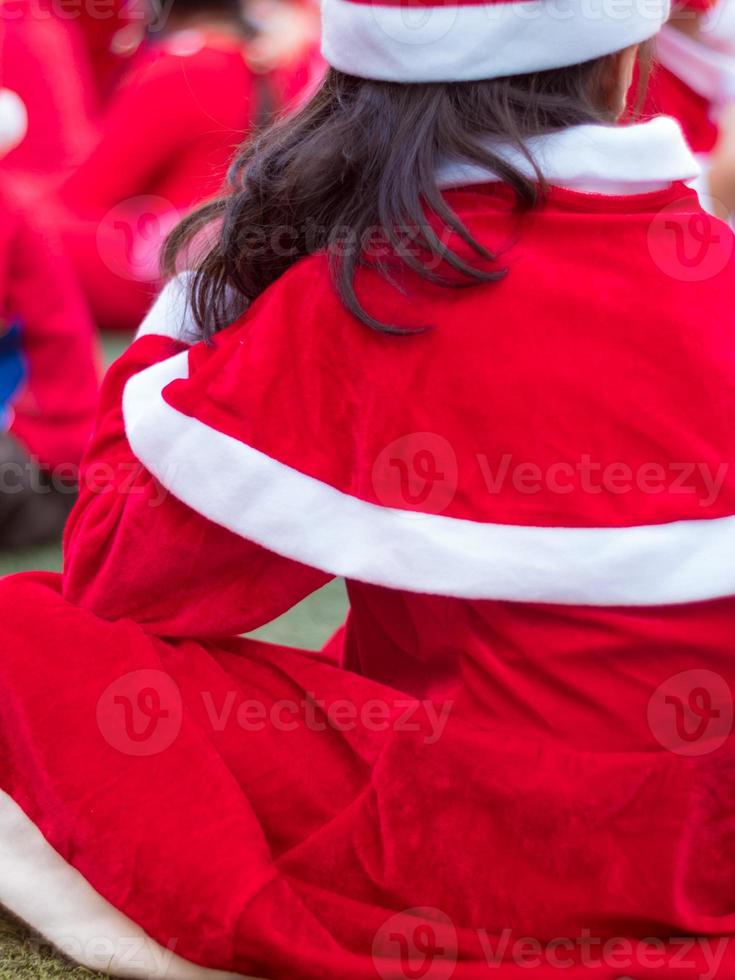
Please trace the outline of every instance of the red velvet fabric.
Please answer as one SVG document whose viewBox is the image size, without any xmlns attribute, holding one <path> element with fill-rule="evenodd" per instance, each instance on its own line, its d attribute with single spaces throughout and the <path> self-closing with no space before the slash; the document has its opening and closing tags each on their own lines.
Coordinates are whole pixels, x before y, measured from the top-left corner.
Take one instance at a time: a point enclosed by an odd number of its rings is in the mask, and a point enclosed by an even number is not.
<svg viewBox="0 0 735 980">
<path fill-rule="evenodd" d="M 234 150 L 250 130 L 257 113 L 255 80 L 246 62 L 242 45 L 229 38 L 204 35 L 187 30 L 151 46 L 134 60 L 103 115 L 100 139 L 92 152 L 61 188 L 60 199 L 66 213 L 59 217 L 65 240 L 97 322 L 103 327 L 135 329 L 157 289 L 160 247 L 167 234 L 189 209 L 220 191 Z"/>
<path fill-rule="evenodd" d="M 516 942 L 532 936 L 542 953 L 533 976 L 557 976 L 561 954 L 566 976 L 622 977 L 733 976 L 735 925 L 734 839 L 735 758 L 732 732 L 687 752 L 668 713 L 652 713 L 674 677 L 692 670 L 720 677 L 708 706 L 723 724 L 732 708 L 733 598 L 655 607 L 606 608 L 477 601 L 349 583 L 352 606 L 340 669 L 327 658 L 232 637 L 266 622 L 329 580 L 329 571 L 307 568 L 217 526 L 173 497 L 132 455 L 120 402 L 128 378 L 183 351 L 181 344 L 155 334 L 140 339 L 108 375 L 80 501 L 67 530 L 65 576 L 24 576 L 0 582 L 1 655 L 0 784 L 93 887 L 161 943 L 196 963 L 268 977 L 334 980 L 357 978 L 529 976 Z M 603 199 L 560 191 L 515 234 L 504 191 L 484 187 L 450 194 L 451 203 L 489 248 L 505 239 L 506 280 L 466 291 L 439 290 L 407 276 L 400 296 L 365 272 L 359 290 L 375 312 L 434 324 L 416 336 L 381 336 L 356 323 L 333 298 L 320 256 L 306 260 L 271 288 L 239 324 L 189 354 L 190 377 L 164 392 L 168 404 L 306 474 L 379 506 L 401 508 L 399 497 L 381 501 L 368 477 L 376 447 L 405 432 L 434 432 L 451 440 L 459 459 L 457 493 L 443 515 L 551 527 L 617 527 L 712 519 L 735 513 L 735 487 L 729 472 L 716 499 L 704 505 L 700 493 L 584 492 L 528 495 L 515 488 L 489 497 L 472 476 L 471 454 L 511 451 L 540 464 L 590 453 L 606 461 L 731 461 L 735 344 L 731 310 L 732 258 L 694 284 L 676 262 L 677 227 L 687 250 L 704 217 L 691 193 L 680 186 L 653 196 Z M 152 690 L 160 712 L 148 738 L 138 734 Z M 214 468 L 208 493 L 236 476 Z M 714 224 L 722 248 L 733 247 L 729 230 Z"/>
<path fill-rule="evenodd" d="M 662 65 L 656 65 L 651 75 L 643 115 L 670 115 L 678 120 L 691 147 L 697 154 L 709 154 L 715 149 L 719 135 L 719 128 L 712 114 L 712 107 L 708 100 L 696 93 L 684 82 Z"/>
</svg>

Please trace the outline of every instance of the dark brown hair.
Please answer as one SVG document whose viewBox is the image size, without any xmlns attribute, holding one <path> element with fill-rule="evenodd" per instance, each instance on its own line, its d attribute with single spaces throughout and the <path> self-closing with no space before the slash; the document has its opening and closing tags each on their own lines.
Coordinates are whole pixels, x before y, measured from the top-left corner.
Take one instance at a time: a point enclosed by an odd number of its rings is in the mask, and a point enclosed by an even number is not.
<svg viewBox="0 0 735 980">
<path fill-rule="evenodd" d="M 615 73 L 612 56 L 562 69 L 485 81 L 407 85 L 365 80 L 331 70 L 317 94 L 299 113 L 278 123 L 245 143 L 230 169 L 226 194 L 187 217 L 168 239 L 164 254 L 165 274 L 195 266 L 190 282 L 191 307 L 201 335 L 206 338 L 234 321 L 258 295 L 302 257 L 322 250 L 328 254 L 334 285 L 347 309 L 362 322 L 378 330 L 401 332 L 400 325 L 379 322 L 362 306 L 355 292 L 355 272 L 365 260 L 364 243 L 378 231 L 407 265 L 428 280 L 454 285 L 491 281 L 505 276 L 504 269 L 487 269 L 494 256 L 475 239 L 448 206 L 437 183 L 437 170 L 450 159 L 478 164 L 513 188 L 520 209 L 533 207 L 546 185 L 526 146 L 528 138 L 587 123 L 613 123 L 615 116 Z M 535 170 L 533 180 L 508 164 L 490 148 L 495 141 L 521 150 Z M 481 263 L 467 262 L 435 231 L 438 226 L 461 237 Z M 384 258 L 369 259 L 394 287 L 396 283 Z M 419 252 L 401 249 L 401 232 L 409 228 Z M 454 271 L 449 278 L 436 270 L 441 264 Z"/>
</svg>

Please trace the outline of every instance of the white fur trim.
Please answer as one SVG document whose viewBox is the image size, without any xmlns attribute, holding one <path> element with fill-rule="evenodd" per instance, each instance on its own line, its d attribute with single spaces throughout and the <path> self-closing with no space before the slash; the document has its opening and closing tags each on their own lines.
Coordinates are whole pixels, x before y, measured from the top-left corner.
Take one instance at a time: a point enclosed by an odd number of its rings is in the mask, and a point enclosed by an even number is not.
<svg viewBox="0 0 735 980">
<path fill-rule="evenodd" d="M 23 141 L 27 133 L 28 125 L 28 113 L 24 102 L 18 94 L 8 88 L 0 88 L 0 156 L 6 156 Z"/>
<path fill-rule="evenodd" d="M 654 36 L 669 16 L 669 0 L 523 0 L 519 2 L 442 6 L 390 6 L 346 0 L 323 0 L 323 55 L 329 64 L 346 73 L 369 78 L 403 83 L 477 80 L 526 73 L 576 64 L 624 49 Z"/>
<path fill-rule="evenodd" d="M 700 30 L 708 46 L 715 48 L 726 54 L 735 55 L 735 4 L 730 0 L 719 0 L 715 7 L 710 10 L 700 23 Z"/>
<path fill-rule="evenodd" d="M 640 124 L 624 126 L 582 125 L 549 135 L 533 138 L 528 141 L 528 148 L 550 184 L 588 193 L 613 194 L 635 194 L 664 189 L 675 181 L 691 181 L 699 176 L 701 168 L 688 146 L 678 123 L 672 118 L 661 116 Z M 438 177 L 443 188 L 465 186 L 499 179 L 476 165 L 458 162 L 442 168 Z M 534 171 L 526 158 L 517 149 L 489 144 L 491 149 L 527 176 L 534 177 Z"/>
<path fill-rule="evenodd" d="M 528 140 L 528 147 L 549 182 L 581 192 L 614 195 L 646 193 L 666 188 L 674 181 L 693 181 L 701 174 L 701 168 L 688 146 L 678 123 L 672 118 L 661 116 L 640 124 L 627 126 L 585 125 Z M 197 340 L 197 331 L 188 301 L 188 288 L 192 272 L 184 272 L 166 285 L 140 327 L 136 337 L 159 334 L 188 344 Z M 473 164 L 454 162 L 443 166 L 438 175 L 439 185 L 446 189 L 498 180 L 497 176 Z M 492 149 L 530 178 L 535 173 L 526 158 L 515 149 L 496 145 Z"/>
<path fill-rule="evenodd" d="M 244 980 L 240 975 L 202 968 L 182 959 L 169 949 L 165 949 L 97 893 L 85 879 L 55 851 L 42 834 L 10 796 L 0 790 L 0 904 L 45 937 L 48 941 L 81 965 L 113 976 L 151 980 Z"/>
<path fill-rule="evenodd" d="M 166 336 L 185 343 L 191 343 L 195 339 L 196 328 L 192 312 L 188 300 L 188 287 L 192 273 L 186 272 L 169 281 L 162 290 L 137 332 L 136 339 L 149 335 Z"/>
<path fill-rule="evenodd" d="M 735 99 L 735 56 L 731 53 L 726 53 L 706 43 L 707 34 L 703 34 L 704 41 L 700 41 L 685 35 L 680 31 L 670 26 L 665 26 L 656 40 L 656 58 L 669 71 L 696 93 L 711 103 L 716 109 Z"/>
<path fill-rule="evenodd" d="M 127 436 L 137 458 L 179 499 L 204 517 L 276 553 L 334 575 L 401 590 L 468 598 L 601 606 L 677 605 L 735 594 L 735 517 L 616 529 L 531 527 L 488 524 L 382 507 L 347 495 L 173 409 L 161 394 L 170 382 L 188 376 L 188 351 L 136 374 L 128 383 L 122 400 Z"/>
<path fill-rule="evenodd" d="M 705 210 L 717 217 L 717 203 L 712 198 L 710 182 L 711 172 L 711 165 L 709 159 L 704 155 L 699 155 L 699 159 L 701 170 L 699 177 L 688 185 L 697 193 L 701 207 Z"/>
</svg>

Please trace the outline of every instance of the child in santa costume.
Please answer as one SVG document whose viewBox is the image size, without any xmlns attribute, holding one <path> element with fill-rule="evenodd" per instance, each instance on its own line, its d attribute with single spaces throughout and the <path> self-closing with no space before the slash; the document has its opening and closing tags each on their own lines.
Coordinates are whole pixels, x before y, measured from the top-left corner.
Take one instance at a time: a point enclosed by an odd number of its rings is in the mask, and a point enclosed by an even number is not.
<svg viewBox="0 0 735 980">
<path fill-rule="evenodd" d="M 730 25 L 730 0 L 725 0 L 715 10 L 712 0 L 688 0 L 679 4 L 656 40 L 655 51 L 656 66 L 650 79 L 646 107 L 648 114 L 665 113 L 680 121 L 686 137 L 702 166 L 702 173 L 695 185 L 706 207 L 723 218 L 730 218 L 735 210 L 735 60 L 735 43 Z"/>
<path fill-rule="evenodd" d="M 4 158 L 3 169 L 19 177 L 21 190 L 36 193 L 52 179 L 56 181 L 80 163 L 93 147 L 95 132 L 93 116 L 95 105 L 91 92 L 91 75 L 87 58 L 76 29 L 76 18 L 61 16 L 58 5 L 48 0 L 0 0 L 0 68 L 4 85 L 20 95 L 28 110 L 28 130 L 25 138 Z"/>
<path fill-rule="evenodd" d="M 163 8 L 149 3 L 150 41 L 134 61 L 104 117 L 100 141 L 92 153 L 64 185 L 59 195 L 64 211 L 57 217 L 94 315 L 101 327 L 133 330 L 140 321 L 159 284 L 160 247 L 167 234 L 189 209 L 220 190 L 233 150 L 246 134 L 271 117 L 278 105 L 277 94 L 259 62 L 255 69 L 249 60 L 250 29 L 242 14 L 240 0 L 175 0 Z"/>
<path fill-rule="evenodd" d="M 79 464 L 92 432 L 98 394 L 97 365 L 94 349 L 92 323 L 68 262 L 54 233 L 14 201 L 14 187 L 3 173 L 0 177 L 0 295 L 3 299 L 0 326 L 0 549 L 24 547 L 58 539 L 75 498 Z M 26 109 L 16 93 L 0 89 L 0 148 L 10 150 L 22 140 L 25 130 Z"/>
<path fill-rule="evenodd" d="M 666 5 L 563 17 L 543 0 L 532 17 L 515 3 L 407 8 L 327 0 L 322 49 L 333 70 L 305 110 L 245 148 L 231 172 L 231 192 L 185 223 L 169 244 L 169 266 L 208 227 L 210 247 L 194 271 L 171 280 L 104 386 L 95 439 L 84 465 L 82 498 L 67 526 L 65 574 L 15 577 L 0 584 L 0 902 L 80 961 L 128 977 L 450 978 L 550 976 L 658 978 L 735 973 L 733 646 L 735 638 L 735 360 L 733 235 L 703 211 L 687 183 L 698 169 L 676 123 L 663 117 L 641 125 L 617 126 L 639 48 L 669 15 Z M 352 607 L 338 666 L 324 656 L 243 639 L 337 576 L 346 578 Z"/>
</svg>

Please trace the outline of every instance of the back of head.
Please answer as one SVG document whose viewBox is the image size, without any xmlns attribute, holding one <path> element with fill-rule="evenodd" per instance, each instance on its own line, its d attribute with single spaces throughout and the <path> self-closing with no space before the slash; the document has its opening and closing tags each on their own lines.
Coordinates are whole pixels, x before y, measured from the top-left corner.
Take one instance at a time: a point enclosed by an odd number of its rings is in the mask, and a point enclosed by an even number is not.
<svg viewBox="0 0 735 980">
<path fill-rule="evenodd" d="M 374 320 L 357 300 L 353 281 L 367 240 L 376 233 L 398 248 L 401 229 L 410 228 L 427 262 L 411 254 L 400 258 L 427 279 L 441 281 L 437 260 L 471 283 L 499 278 L 503 272 L 482 270 L 449 248 L 426 212 L 469 244 L 480 260 L 493 258 L 449 210 L 437 176 L 446 164 L 460 160 L 480 167 L 512 186 L 521 205 L 532 206 L 545 182 L 528 149 L 529 139 L 586 124 L 612 124 L 620 116 L 640 44 L 655 35 L 668 15 L 668 0 L 603 0 L 593 12 L 580 0 L 544 0 L 540 3 L 503 2 L 425 5 L 423 0 L 409 0 L 401 6 L 348 0 L 324 0 L 323 52 L 332 67 L 320 91 L 298 115 L 286 119 L 245 146 L 231 169 L 229 193 L 185 221 L 170 240 L 166 257 L 167 272 L 175 271 L 177 259 L 211 222 L 219 223 L 219 240 L 203 259 L 193 280 L 193 311 L 204 335 L 222 328 L 301 257 L 319 251 L 328 252 L 335 284 L 345 305 L 358 318 L 378 330 L 394 327 Z M 498 147 L 510 147 L 526 158 L 534 171 L 531 175 L 510 164 Z"/>
</svg>

